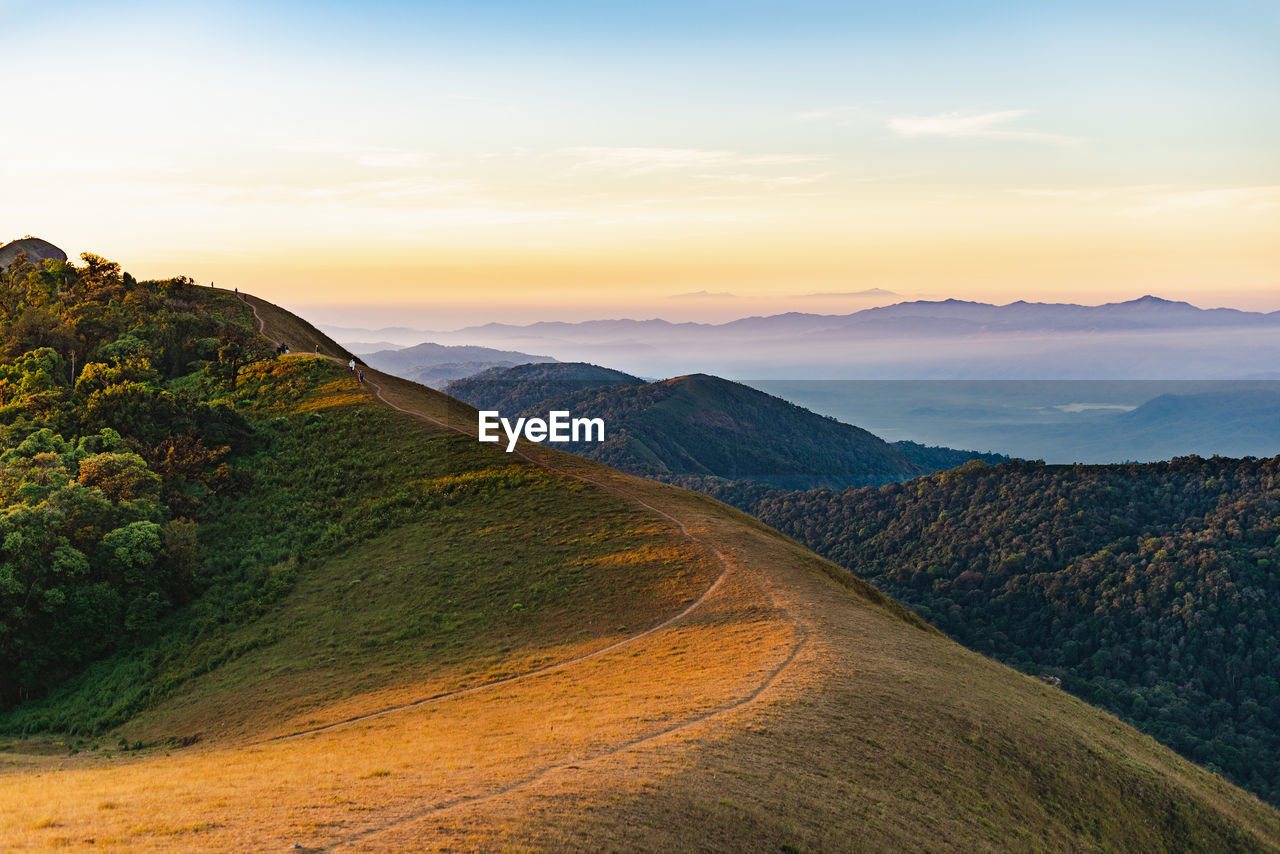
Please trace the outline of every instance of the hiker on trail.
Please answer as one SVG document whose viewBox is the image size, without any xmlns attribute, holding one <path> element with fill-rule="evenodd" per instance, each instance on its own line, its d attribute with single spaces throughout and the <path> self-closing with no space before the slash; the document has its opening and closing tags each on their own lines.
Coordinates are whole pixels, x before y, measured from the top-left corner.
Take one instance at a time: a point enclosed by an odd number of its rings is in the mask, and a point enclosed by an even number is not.
<svg viewBox="0 0 1280 854">
<path fill-rule="evenodd" d="M 363 370 L 359 370 L 357 375 L 359 383 L 363 384 L 364 378 Z"/>
<path fill-rule="evenodd" d="M 320 350 L 319 346 L 317 343 L 315 346 L 315 352 L 318 356 Z"/>
<path fill-rule="evenodd" d="M 356 364 L 354 359 L 349 360 L 349 370 L 354 372 L 356 368 Z"/>
</svg>

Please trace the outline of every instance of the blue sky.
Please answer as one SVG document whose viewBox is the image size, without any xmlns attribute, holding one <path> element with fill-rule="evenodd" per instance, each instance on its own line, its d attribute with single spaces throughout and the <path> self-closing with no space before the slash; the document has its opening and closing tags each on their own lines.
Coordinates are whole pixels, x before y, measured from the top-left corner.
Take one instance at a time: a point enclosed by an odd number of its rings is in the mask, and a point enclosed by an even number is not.
<svg viewBox="0 0 1280 854">
<path fill-rule="evenodd" d="M 357 276 L 370 303 L 446 302 L 469 320 L 555 315 L 561 311 L 671 313 L 670 293 L 731 291 L 739 301 L 679 305 L 691 317 L 785 309 L 796 294 L 882 288 L 907 295 L 1100 301 L 1155 291 L 1196 301 L 1278 308 L 1274 235 L 1280 227 L 1280 6 L 1274 3 L 449 3 L 96 3 L 0 2 L 7 49 L 0 61 L 6 91 L 46 105 L 27 122 L 0 129 L 0 240 L 28 232 L 116 258 L 146 275 L 182 271 L 203 279 L 235 280 L 279 298 L 341 303 Z"/>
</svg>

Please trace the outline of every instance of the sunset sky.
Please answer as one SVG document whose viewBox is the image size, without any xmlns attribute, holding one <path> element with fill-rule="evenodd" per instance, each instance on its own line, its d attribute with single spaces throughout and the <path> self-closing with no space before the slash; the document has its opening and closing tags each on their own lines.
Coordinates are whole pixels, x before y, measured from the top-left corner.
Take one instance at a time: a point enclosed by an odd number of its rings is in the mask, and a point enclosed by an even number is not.
<svg viewBox="0 0 1280 854">
<path fill-rule="evenodd" d="M 0 0 L 0 79 L 7 107 L 0 128 L 0 241 L 35 233 L 70 251 L 105 254 L 141 277 L 179 274 L 249 290 L 330 323 L 448 328 L 475 322 L 622 316 L 715 319 L 792 310 L 845 312 L 901 297 L 856 294 L 874 288 L 908 297 L 1101 302 L 1154 294 L 1200 304 L 1280 310 L 1280 6 L 1274 2 L 880 3 L 751 2 L 207 3 L 47 3 Z"/>
</svg>

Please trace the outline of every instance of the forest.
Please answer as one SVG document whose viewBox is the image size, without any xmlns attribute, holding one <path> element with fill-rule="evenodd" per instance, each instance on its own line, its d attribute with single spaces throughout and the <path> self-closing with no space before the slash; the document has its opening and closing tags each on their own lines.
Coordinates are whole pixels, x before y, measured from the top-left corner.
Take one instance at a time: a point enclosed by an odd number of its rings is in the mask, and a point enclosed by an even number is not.
<svg viewBox="0 0 1280 854">
<path fill-rule="evenodd" d="M 1184 457 L 1161 463 L 1094 466 L 1054 466 L 1022 461 L 993 465 L 973 460 L 956 469 L 880 488 L 786 491 L 757 484 L 702 483 L 703 490 L 740 507 L 877 586 L 965 645 L 1032 675 L 1059 676 L 1063 688 L 1116 714 L 1159 740 L 1275 804 L 1280 797 L 1280 459 Z"/>
<path fill-rule="evenodd" d="M 86 253 L 80 265 L 51 259 L 36 267 L 21 257 L 0 272 L 0 596 L 0 710 L 40 696 L 91 662 L 154 633 L 160 620 L 199 589 L 197 531 L 214 495 L 235 491 L 245 482 L 232 457 L 255 442 L 253 430 L 229 402 L 216 400 L 236 384 L 245 366 L 274 355 L 234 297 L 211 299 L 186 278 L 139 282 L 108 260 Z"/>
</svg>

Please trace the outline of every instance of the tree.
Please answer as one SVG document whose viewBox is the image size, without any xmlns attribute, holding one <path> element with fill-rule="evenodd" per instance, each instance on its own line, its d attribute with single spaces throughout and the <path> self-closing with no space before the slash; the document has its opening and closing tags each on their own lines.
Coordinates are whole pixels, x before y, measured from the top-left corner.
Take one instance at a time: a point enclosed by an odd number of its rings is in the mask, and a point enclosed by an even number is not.
<svg viewBox="0 0 1280 854">
<path fill-rule="evenodd" d="M 267 340 L 239 326 L 226 328 L 220 338 L 220 346 L 218 352 L 217 372 L 224 380 L 228 381 L 233 391 L 237 386 L 240 372 L 250 364 L 274 358 L 276 354 Z"/>
</svg>

